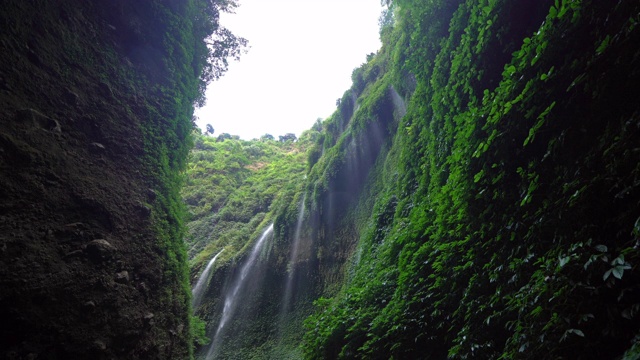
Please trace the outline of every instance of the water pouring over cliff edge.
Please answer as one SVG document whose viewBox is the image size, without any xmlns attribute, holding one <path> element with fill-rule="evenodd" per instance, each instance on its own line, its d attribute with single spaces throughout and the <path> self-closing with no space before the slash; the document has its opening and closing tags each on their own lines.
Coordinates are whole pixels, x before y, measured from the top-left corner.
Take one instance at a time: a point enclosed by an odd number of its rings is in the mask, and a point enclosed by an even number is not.
<svg viewBox="0 0 640 360">
<path fill-rule="evenodd" d="M 192 297 L 193 295 L 192 303 L 192 307 L 195 309 L 200 305 L 203 295 L 207 287 L 209 281 L 211 277 L 211 271 L 215 262 L 218 257 L 224 250 L 224 248 L 213 257 L 207 265 L 205 269 L 200 276 L 196 284 L 192 290 Z"/>
<path fill-rule="evenodd" d="M 234 314 L 237 307 L 239 294 L 247 279 L 249 274 L 253 272 L 257 258 L 264 246 L 268 237 L 273 234 L 273 222 L 263 233 L 254 246 L 249 256 L 242 266 L 239 274 L 237 275 L 229 289 L 224 295 L 224 303 L 223 310 L 218 327 L 215 332 L 210 346 L 207 352 L 206 359 L 213 359 L 226 325 Z"/>
</svg>

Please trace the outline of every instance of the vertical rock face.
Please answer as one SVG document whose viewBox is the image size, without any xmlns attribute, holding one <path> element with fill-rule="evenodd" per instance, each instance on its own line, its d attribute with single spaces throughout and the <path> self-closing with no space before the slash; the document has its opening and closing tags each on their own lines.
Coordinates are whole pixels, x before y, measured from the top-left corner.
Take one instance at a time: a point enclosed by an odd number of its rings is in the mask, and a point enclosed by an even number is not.
<svg viewBox="0 0 640 360">
<path fill-rule="evenodd" d="M 131 65 L 118 52 L 119 45 L 109 31 L 115 27 L 104 21 L 99 9 L 83 2 L 31 1 L 4 1 L 0 13 L 2 32 L 0 36 L 0 321 L 0 358 L 12 359 L 41 358 L 45 359 L 188 358 L 187 304 L 173 300 L 172 294 L 181 292 L 178 276 L 165 272 L 162 249 L 157 244 L 151 209 L 155 200 L 154 185 L 143 169 L 142 111 L 150 108 L 133 89 L 140 85 L 120 75 L 131 70 Z"/>
</svg>

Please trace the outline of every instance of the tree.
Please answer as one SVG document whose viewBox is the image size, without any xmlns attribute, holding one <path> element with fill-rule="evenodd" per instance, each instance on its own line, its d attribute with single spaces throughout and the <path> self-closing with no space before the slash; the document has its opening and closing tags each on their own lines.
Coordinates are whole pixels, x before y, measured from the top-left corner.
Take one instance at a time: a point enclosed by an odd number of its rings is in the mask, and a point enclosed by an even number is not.
<svg viewBox="0 0 640 360">
<path fill-rule="evenodd" d="M 286 142 L 290 140 L 292 141 L 296 141 L 297 139 L 296 135 L 292 133 L 288 133 L 283 136 L 279 136 L 279 141 L 282 142 Z"/>
<path fill-rule="evenodd" d="M 206 86 L 212 81 L 219 79 L 228 69 L 229 59 L 239 60 L 241 54 L 246 53 L 248 41 L 242 37 L 238 37 L 226 28 L 219 25 L 220 12 L 232 13 L 238 5 L 236 0 L 213 1 L 205 0 L 201 0 L 196 2 L 198 9 L 194 23 L 194 30 L 203 42 L 197 47 L 195 57 L 196 62 L 201 66 L 200 77 L 200 82 L 198 85 L 198 94 L 194 104 L 198 107 L 203 107 L 206 101 L 205 94 Z"/>
<path fill-rule="evenodd" d="M 266 135 L 261 136 L 260 140 L 264 141 L 269 140 L 275 140 L 273 135 L 269 134 L 264 134 Z"/>
<path fill-rule="evenodd" d="M 321 118 L 317 118 L 316 122 L 313 125 L 311 129 L 317 131 L 321 131 L 322 129 L 322 125 L 323 119 Z"/>
<path fill-rule="evenodd" d="M 366 59 L 367 63 L 371 61 L 375 56 L 376 54 L 372 52 L 373 53 L 369 53 L 366 57 Z"/>
<path fill-rule="evenodd" d="M 206 124 L 206 129 L 205 134 L 209 135 L 213 135 L 214 133 L 214 129 L 211 124 Z"/>
</svg>

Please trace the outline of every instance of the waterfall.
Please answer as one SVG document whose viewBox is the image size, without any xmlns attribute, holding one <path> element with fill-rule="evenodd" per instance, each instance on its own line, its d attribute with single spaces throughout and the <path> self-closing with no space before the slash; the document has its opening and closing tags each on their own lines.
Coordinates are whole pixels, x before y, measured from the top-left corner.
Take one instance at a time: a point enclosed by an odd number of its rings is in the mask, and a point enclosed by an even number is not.
<svg viewBox="0 0 640 360">
<path fill-rule="evenodd" d="M 291 254 L 289 261 L 288 275 L 287 280 L 283 301 L 282 314 L 286 314 L 289 310 L 289 307 L 292 296 L 293 289 L 293 281 L 295 273 L 295 267 L 298 255 L 299 249 L 300 239 L 302 224 L 304 219 L 306 195 L 305 195 L 300 205 L 297 222 L 292 245 Z"/>
<path fill-rule="evenodd" d="M 358 95 L 357 95 L 353 92 L 351 92 L 351 97 L 353 105 L 353 107 L 352 118 L 359 109 L 361 105 L 357 103 Z"/>
<path fill-rule="evenodd" d="M 223 249 L 213 257 L 207 265 L 205 269 L 200 276 L 195 286 L 192 290 L 192 306 L 194 310 L 199 306 L 203 295 L 211 276 L 211 271 L 216 260 L 221 253 L 225 250 Z"/>
<path fill-rule="evenodd" d="M 254 268 L 255 262 L 265 243 L 265 241 L 273 231 L 273 222 L 263 233 L 254 246 L 249 256 L 241 268 L 240 272 L 233 281 L 231 286 L 224 296 L 224 303 L 223 310 L 219 324 L 214 334 L 205 359 L 213 359 L 218 344 L 225 326 L 233 315 L 237 307 L 239 293 L 244 284 L 247 277 Z"/>
<path fill-rule="evenodd" d="M 397 92 L 393 86 L 390 86 L 391 96 L 392 102 L 397 112 L 398 118 L 403 118 L 407 111 L 406 109 L 406 105 L 403 99 Z"/>
</svg>

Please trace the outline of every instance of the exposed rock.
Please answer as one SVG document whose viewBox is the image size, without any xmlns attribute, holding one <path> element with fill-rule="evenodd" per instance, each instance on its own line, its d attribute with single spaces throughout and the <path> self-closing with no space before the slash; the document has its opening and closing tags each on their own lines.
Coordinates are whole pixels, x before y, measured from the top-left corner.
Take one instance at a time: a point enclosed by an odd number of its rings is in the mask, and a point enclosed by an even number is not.
<svg viewBox="0 0 640 360">
<path fill-rule="evenodd" d="M 19 110 L 16 114 L 16 119 L 28 128 L 34 129 L 35 128 L 39 128 L 43 129 L 57 133 L 61 133 L 61 127 L 58 121 L 44 115 L 36 110 L 29 108 Z"/>
<path fill-rule="evenodd" d="M 171 334 L 174 336 L 180 335 L 184 329 L 184 325 L 183 324 L 179 324 L 176 328 L 177 329 L 170 329 L 169 332 Z"/>
<path fill-rule="evenodd" d="M 115 280 L 116 282 L 123 283 L 128 283 L 129 281 L 129 273 L 126 271 L 122 271 L 117 273 L 116 272 Z"/>
<path fill-rule="evenodd" d="M 4 162 L 18 166 L 26 167 L 34 161 L 35 153 L 31 147 L 23 142 L 18 140 L 7 134 L 0 133 L 0 155 L 0 165 Z"/>
<path fill-rule="evenodd" d="M 85 249 L 85 251 L 90 259 L 95 262 L 99 262 L 107 260 L 112 258 L 117 249 L 106 240 L 104 239 L 97 239 L 88 243 Z"/>
<path fill-rule="evenodd" d="M 95 153 L 101 153 L 105 151 L 106 149 L 104 145 L 100 143 L 96 142 L 92 142 L 90 145 L 90 150 Z"/>
<path fill-rule="evenodd" d="M 168 293 L 187 292 L 178 275 L 163 273 L 166 260 L 156 254 L 158 243 L 154 224 L 136 212 L 137 204 L 147 202 L 147 188 L 164 189 L 164 185 L 151 176 L 155 165 L 145 163 L 146 147 L 144 130 L 165 122 L 160 118 L 148 122 L 151 113 L 164 117 L 175 107 L 154 89 L 174 75 L 163 70 L 154 74 L 158 79 L 142 76 L 125 58 L 132 47 L 104 32 L 108 22 L 120 27 L 133 11 L 155 2 L 103 1 L 79 2 L 6 0 L 0 6 L 0 55 L 0 258 L 0 359 L 181 359 L 188 358 L 189 336 L 173 337 L 167 331 L 187 316 L 188 306 L 184 302 L 178 305 Z M 148 13 L 142 31 L 156 31 L 166 21 Z M 157 314 L 157 318 L 142 319 L 146 312 Z M 169 139 L 161 136 L 157 146 Z M 163 62 L 161 50 L 156 61 Z M 165 35 L 161 30 L 157 38 L 161 40 Z"/>
<path fill-rule="evenodd" d="M 51 132 L 60 134 L 62 131 L 61 127 L 58 121 L 54 119 L 51 119 L 53 122 L 50 128 L 49 129 Z"/>
<path fill-rule="evenodd" d="M 145 282 L 140 282 L 137 287 L 140 292 L 146 296 L 149 292 L 149 289 Z"/>
<path fill-rule="evenodd" d="M 148 325 L 152 325 L 155 323 L 154 318 L 155 317 L 153 313 L 147 312 L 144 316 L 145 323 Z"/>
<path fill-rule="evenodd" d="M 151 203 L 153 201 L 156 199 L 157 195 L 156 191 L 153 189 L 147 189 L 147 197 Z"/>
<path fill-rule="evenodd" d="M 146 218 L 150 216 L 151 214 L 151 209 L 149 206 L 142 204 L 138 204 L 136 207 L 137 212 L 143 217 Z"/>
<path fill-rule="evenodd" d="M 78 229 L 86 229 L 87 227 L 84 223 L 80 222 L 75 222 L 73 223 L 65 224 L 64 226 L 69 228 Z"/>
<path fill-rule="evenodd" d="M 108 84 L 104 82 L 100 82 L 99 85 L 99 90 L 101 94 L 102 95 L 109 98 L 113 98 L 114 96 L 113 92 L 109 84 Z"/>
<path fill-rule="evenodd" d="M 74 106 L 79 104 L 79 95 L 74 92 L 68 89 L 66 89 L 64 96 L 64 98 L 70 105 Z"/>
<path fill-rule="evenodd" d="M 67 253 L 65 255 L 66 258 L 75 257 L 79 256 L 83 254 L 83 251 L 78 249 Z"/>
<path fill-rule="evenodd" d="M 107 348 L 107 347 L 106 343 L 102 340 L 95 340 L 93 343 L 94 347 L 99 350 L 106 350 Z"/>
</svg>

